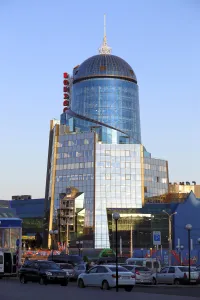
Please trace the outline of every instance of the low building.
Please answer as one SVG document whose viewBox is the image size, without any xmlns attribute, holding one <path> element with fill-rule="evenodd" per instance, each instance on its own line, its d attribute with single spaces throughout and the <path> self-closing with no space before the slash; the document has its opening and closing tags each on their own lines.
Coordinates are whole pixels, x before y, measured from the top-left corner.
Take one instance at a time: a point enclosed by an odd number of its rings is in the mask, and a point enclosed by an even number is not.
<svg viewBox="0 0 200 300">
<path fill-rule="evenodd" d="M 16 243 L 19 238 L 21 239 L 21 235 L 22 221 L 21 219 L 17 217 L 15 210 L 5 206 L 6 203 L 4 203 L 3 208 L 0 200 L 0 249 L 8 250 L 11 251 L 15 251 L 16 249 Z M 9 203 L 7 200 L 7 204 Z"/>
<path fill-rule="evenodd" d="M 40 198 L 42 199 L 38 199 L 8 200 L 9 201 L 4 200 L 0 200 L 0 207 L 1 211 L 6 210 L 6 214 L 13 214 L 21 219 L 22 219 L 22 238 L 24 247 L 28 248 L 42 245 L 43 230 L 44 216 L 44 198 Z"/>
<path fill-rule="evenodd" d="M 180 193 L 178 194 L 186 193 L 190 193 L 192 191 L 198 199 L 199 197 L 200 199 L 200 185 L 198 185 L 197 186 L 196 181 L 192 181 L 192 183 L 191 183 L 187 181 L 185 182 L 179 182 L 169 183 L 169 193 Z"/>
</svg>

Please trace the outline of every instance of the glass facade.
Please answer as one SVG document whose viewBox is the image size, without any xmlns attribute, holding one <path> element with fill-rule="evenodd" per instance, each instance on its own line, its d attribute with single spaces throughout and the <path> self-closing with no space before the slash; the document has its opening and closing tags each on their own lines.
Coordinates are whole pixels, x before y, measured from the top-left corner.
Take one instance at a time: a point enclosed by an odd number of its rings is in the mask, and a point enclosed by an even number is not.
<svg viewBox="0 0 200 300">
<path fill-rule="evenodd" d="M 53 142 L 50 146 L 52 150 L 49 161 L 47 173 L 50 174 L 46 186 L 49 187 L 48 200 L 50 204 L 49 230 L 57 224 L 58 213 L 61 193 L 66 193 L 67 189 L 74 188 L 83 195 L 84 223 L 84 228 L 78 228 L 75 237 L 89 234 L 93 239 L 95 248 L 110 248 L 112 241 L 110 235 L 110 229 L 113 225 L 108 214 L 108 210 L 122 209 L 126 210 L 141 209 L 146 199 L 165 194 L 168 190 L 168 167 L 166 161 L 151 158 L 151 154 L 147 152 L 141 142 L 139 100 L 137 79 L 130 65 L 117 56 L 101 54 L 91 57 L 78 66 L 74 68 L 70 93 L 70 106 L 61 116 L 58 134 L 55 130 Z M 142 227 L 149 228 L 149 224 L 145 218 L 131 216 L 133 224 L 140 224 L 144 221 L 145 225 L 138 225 L 139 231 Z M 130 229 L 122 226 L 124 232 Z M 127 219 L 123 218 L 122 223 Z M 145 243 L 150 244 L 149 240 Z"/>
<path fill-rule="evenodd" d="M 145 157 L 144 160 L 144 188 L 145 198 L 148 202 L 148 198 L 164 195 L 164 194 L 168 193 L 168 165 L 167 161 L 163 160 Z"/>
<path fill-rule="evenodd" d="M 134 82 L 115 78 L 98 78 L 92 79 L 84 80 L 75 84 L 73 87 L 73 94 L 71 110 L 82 116 L 98 121 L 122 131 L 130 137 L 132 143 L 141 143 L 140 122 L 139 106 L 138 87 Z"/>
<path fill-rule="evenodd" d="M 21 229 L 19 228 L 0 228 L 0 250 L 1 248 L 6 249 L 16 249 L 16 241 L 19 237 L 21 232 Z"/>
<path fill-rule="evenodd" d="M 59 210 L 59 197 L 60 193 L 65 193 L 67 188 L 76 188 L 80 192 L 84 193 L 84 206 L 86 210 L 85 217 L 85 226 L 93 226 L 93 215 L 94 193 L 94 141 L 95 135 L 92 131 L 88 133 L 78 134 L 64 134 L 59 136 L 59 141 L 57 145 L 56 158 L 55 184 L 54 195 L 54 210 L 56 215 L 57 208 Z"/>
<path fill-rule="evenodd" d="M 170 207 L 166 205 L 149 205 L 144 205 L 144 208 L 134 209 L 108 209 L 107 212 L 109 232 L 110 244 L 111 248 L 115 249 L 115 223 L 111 215 L 117 210 L 120 214 L 120 218 L 118 222 L 118 226 L 119 236 L 121 237 L 123 245 L 123 253 L 130 256 L 130 249 L 131 233 L 132 235 L 132 241 L 133 249 L 140 248 L 147 249 L 154 248 L 153 243 L 153 236 L 152 238 L 153 231 L 161 231 L 162 248 L 168 248 L 168 234 L 169 230 L 168 225 L 168 217 L 163 214 L 162 210 L 165 209 L 170 213 L 172 212 Z"/>
<path fill-rule="evenodd" d="M 109 248 L 110 244 L 108 231 L 107 208 L 127 208 L 142 207 L 143 196 L 142 192 L 144 188 L 142 179 L 143 175 L 142 171 L 143 167 L 142 163 L 143 153 L 143 146 L 135 144 L 123 145 L 96 144 L 95 177 L 95 248 Z"/>
</svg>

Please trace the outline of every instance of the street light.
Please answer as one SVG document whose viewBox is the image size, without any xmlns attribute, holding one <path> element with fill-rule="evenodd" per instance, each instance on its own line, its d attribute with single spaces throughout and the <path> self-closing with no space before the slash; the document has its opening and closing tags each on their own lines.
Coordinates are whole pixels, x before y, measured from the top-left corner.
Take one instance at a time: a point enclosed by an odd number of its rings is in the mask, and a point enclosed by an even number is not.
<svg viewBox="0 0 200 300">
<path fill-rule="evenodd" d="M 191 250 L 191 238 L 190 240 L 192 226 L 191 224 L 187 224 L 185 227 L 185 228 L 188 232 L 188 251 L 189 267 L 189 283 L 190 285 L 191 271 L 191 265 L 190 258 L 191 252 L 190 254 Z"/>
<path fill-rule="evenodd" d="M 115 220 L 115 224 L 116 230 L 115 239 L 116 241 L 115 240 L 116 246 L 116 292 L 118 292 L 118 232 L 117 223 L 120 217 L 120 214 L 116 212 L 113 215 L 113 219 Z"/>
<path fill-rule="evenodd" d="M 177 212 L 175 212 L 171 214 L 170 215 L 167 211 L 163 210 L 163 214 L 164 213 L 168 216 L 169 228 L 169 240 L 168 238 L 169 242 L 169 265 L 171 265 L 171 260 L 172 244 L 172 216 L 177 214 Z"/>
<path fill-rule="evenodd" d="M 83 241 L 76 241 L 76 245 L 79 251 L 79 256 L 81 256 L 81 250 L 83 247 Z"/>
<path fill-rule="evenodd" d="M 198 265 L 199 263 L 199 258 L 200 248 L 198 251 Z M 198 238 L 197 241 L 198 245 L 200 245 L 200 238 Z"/>
<path fill-rule="evenodd" d="M 52 260 L 53 262 L 53 257 L 54 245 L 54 241 L 55 235 L 59 234 L 58 233 L 58 230 L 50 230 L 49 233 L 51 237 L 52 243 Z"/>
<path fill-rule="evenodd" d="M 179 254 L 179 257 L 181 265 L 182 265 L 182 251 L 184 248 L 184 246 L 182 245 L 177 245 L 176 248 Z"/>
</svg>

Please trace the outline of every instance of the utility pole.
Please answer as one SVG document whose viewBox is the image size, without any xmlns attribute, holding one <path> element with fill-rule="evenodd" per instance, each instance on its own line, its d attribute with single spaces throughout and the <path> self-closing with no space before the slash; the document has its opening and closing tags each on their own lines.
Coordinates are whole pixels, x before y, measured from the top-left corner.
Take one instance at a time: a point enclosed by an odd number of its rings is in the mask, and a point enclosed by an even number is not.
<svg viewBox="0 0 200 300">
<path fill-rule="evenodd" d="M 171 259 L 172 245 L 172 217 L 173 216 L 169 215 L 169 220 L 168 218 L 169 224 L 169 266 L 171 266 Z"/>
<path fill-rule="evenodd" d="M 165 213 L 168 217 L 168 222 L 169 226 L 168 224 L 169 230 L 169 235 L 168 239 L 169 243 L 169 266 L 171 265 L 171 261 L 172 247 L 172 216 L 177 214 L 177 212 L 175 212 L 171 214 L 170 214 L 164 210 L 163 209 L 163 213 Z"/>
<path fill-rule="evenodd" d="M 66 231 L 66 254 L 69 254 L 69 246 L 68 248 L 69 244 L 68 246 L 69 236 L 69 227 L 68 220 L 67 218 Z"/>
<path fill-rule="evenodd" d="M 122 258 L 122 237 L 120 235 L 120 255 Z"/>
<path fill-rule="evenodd" d="M 133 228 L 131 224 L 130 238 L 130 258 L 132 258 L 133 246 Z"/>
</svg>

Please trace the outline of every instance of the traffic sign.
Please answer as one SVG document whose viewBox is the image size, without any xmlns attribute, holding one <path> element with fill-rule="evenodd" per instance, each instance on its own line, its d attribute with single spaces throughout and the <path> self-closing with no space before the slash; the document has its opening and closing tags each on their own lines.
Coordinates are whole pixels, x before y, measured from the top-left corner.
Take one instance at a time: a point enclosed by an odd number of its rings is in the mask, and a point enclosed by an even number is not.
<svg viewBox="0 0 200 300">
<path fill-rule="evenodd" d="M 161 245 L 161 232 L 159 231 L 153 231 L 153 245 Z"/>
</svg>

